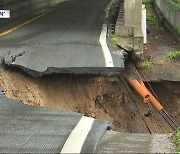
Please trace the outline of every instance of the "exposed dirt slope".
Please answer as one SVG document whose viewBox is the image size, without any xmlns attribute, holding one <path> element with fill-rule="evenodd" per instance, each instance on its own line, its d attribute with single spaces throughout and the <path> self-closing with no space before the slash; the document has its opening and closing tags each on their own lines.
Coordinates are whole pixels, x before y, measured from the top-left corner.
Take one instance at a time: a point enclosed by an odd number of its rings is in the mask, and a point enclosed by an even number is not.
<svg viewBox="0 0 180 154">
<path fill-rule="evenodd" d="M 40 106 L 49 108 L 60 109 L 78 112 L 85 114 L 85 115 L 109 121 L 111 125 L 113 130 L 128 132 L 139 133 L 148 132 L 142 120 L 139 115 L 136 111 L 134 106 L 126 90 L 120 81 L 115 77 L 92 76 L 88 75 L 78 75 L 58 74 L 54 74 L 40 77 L 36 78 L 29 76 L 22 72 L 18 70 L 12 69 L 0 69 L 0 86 L 7 97 L 19 100 L 24 103 L 29 105 Z M 159 94 L 159 98 L 176 121 L 179 119 L 179 111 L 178 109 L 180 101 L 179 100 L 180 88 L 179 83 L 154 83 L 153 86 L 156 90 L 157 94 Z M 159 115 L 157 111 L 154 110 L 156 117 L 161 126 L 158 126 L 152 114 L 149 114 L 149 108 L 147 104 L 142 103 L 141 99 L 137 97 L 140 110 L 142 114 L 150 115 L 146 119 L 149 126 L 152 132 L 166 133 L 172 130 L 169 127 Z"/>
</svg>

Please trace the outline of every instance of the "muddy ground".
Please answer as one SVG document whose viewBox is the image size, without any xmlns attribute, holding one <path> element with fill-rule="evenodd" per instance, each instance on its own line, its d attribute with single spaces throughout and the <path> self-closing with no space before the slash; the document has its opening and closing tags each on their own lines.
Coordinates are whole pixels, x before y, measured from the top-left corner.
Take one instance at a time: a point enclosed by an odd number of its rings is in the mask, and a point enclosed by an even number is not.
<svg viewBox="0 0 180 154">
<path fill-rule="evenodd" d="M 124 132 L 141 133 L 149 133 L 143 121 L 137 111 L 127 91 L 123 85 L 118 79 L 117 77 L 109 77 L 85 75 L 59 74 L 53 74 L 40 77 L 33 77 L 28 75 L 24 72 L 18 69 L 12 68 L 0 68 L 0 86 L 4 94 L 8 97 L 13 99 L 18 100 L 27 105 L 39 106 L 48 108 L 59 109 L 78 112 L 86 115 L 92 117 L 109 121 L 112 129 L 118 131 Z M 163 82 L 161 83 L 151 83 L 152 86 L 159 99 L 173 118 L 179 125 L 179 117 L 180 113 L 178 108 L 180 103 L 180 82 Z M 134 91 L 135 97 L 139 106 L 141 114 L 146 115 L 145 118 L 150 129 L 154 133 L 167 133 L 172 131 L 154 108 L 153 111 L 153 115 L 148 105 L 143 103 Z"/>
</svg>

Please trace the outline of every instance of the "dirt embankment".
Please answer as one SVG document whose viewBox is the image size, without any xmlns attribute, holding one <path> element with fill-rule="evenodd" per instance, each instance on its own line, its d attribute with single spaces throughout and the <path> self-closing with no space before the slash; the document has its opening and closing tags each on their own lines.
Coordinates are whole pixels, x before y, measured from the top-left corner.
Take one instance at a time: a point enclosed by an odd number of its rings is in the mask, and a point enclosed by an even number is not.
<svg viewBox="0 0 180 154">
<path fill-rule="evenodd" d="M 99 76 L 81 75 L 59 74 L 48 75 L 40 77 L 36 77 L 29 76 L 22 72 L 18 70 L 12 69 L 0 69 L 0 86 L 2 90 L 7 97 L 15 99 L 29 105 L 46 107 L 49 108 L 66 110 L 71 111 L 79 112 L 92 117 L 109 121 L 113 130 L 121 131 L 125 132 L 142 133 L 148 133 L 146 126 L 137 112 L 135 107 L 129 95 L 121 82 L 119 81 L 117 77 L 107 77 Z M 152 83 L 152 86 L 159 98 L 159 99 L 173 118 L 179 123 L 179 111 L 178 109 L 180 101 L 179 97 L 180 93 L 180 82 L 166 82 L 164 83 Z M 158 113 L 157 111 L 153 110 L 154 115 L 150 113 L 150 109 L 147 104 L 142 103 L 141 99 L 136 95 L 141 114 L 146 115 L 145 119 L 146 119 L 148 125 L 153 133 L 157 132 L 166 133 L 172 130 L 168 126 Z"/>
</svg>

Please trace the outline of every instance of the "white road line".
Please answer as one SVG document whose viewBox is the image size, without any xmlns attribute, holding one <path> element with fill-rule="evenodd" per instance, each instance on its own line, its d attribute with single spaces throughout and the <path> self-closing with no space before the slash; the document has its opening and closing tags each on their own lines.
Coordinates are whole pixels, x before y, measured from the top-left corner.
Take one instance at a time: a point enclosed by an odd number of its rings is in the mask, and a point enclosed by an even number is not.
<svg viewBox="0 0 180 154">
<path fill-rule="evenodd" d="M 85 140 L 88 134 L 91 129 L 94 119 L 93 118 L 85 117 L 83 116 L 71 133 L 65 143 L 60 153 L 80 153 Z"/>
<path fill-rule="evenodd" d="M 104 24 L 102 28 L 101 34 L 100 35 L 100 39 L 99 40 L 102 47 L 103 52 L 105 60 L 106 66 L 107 67 L 114 67 L 113 60 L 109 49 L 107 45 L 106 39 L 107 33 L 107 26 Z"/>
</svg>

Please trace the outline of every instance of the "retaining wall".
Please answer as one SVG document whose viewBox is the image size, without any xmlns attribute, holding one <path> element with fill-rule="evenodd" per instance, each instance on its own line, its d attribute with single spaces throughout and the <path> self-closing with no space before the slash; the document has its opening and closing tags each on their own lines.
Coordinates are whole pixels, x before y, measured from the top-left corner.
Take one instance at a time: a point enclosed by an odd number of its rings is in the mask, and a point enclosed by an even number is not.
<svg viewBox="0 0 180 154">
<path fill-rule="evenodd" d="M 174 33 L 175 37 L 180 41 L 180 19 L 179 21 L 180 15 L 180 11 L 172 12 L 173 11 L 168 11 L 167 9 L 172 3 L 172 1 L 170 0 L 154 0 L 154 6 L 155 10 L 159 16 L 162 20 L 162 21 L 165 26 L 170 32 Z M 176 33 L 178 32 L 179 34 Z"/>
</svg>

